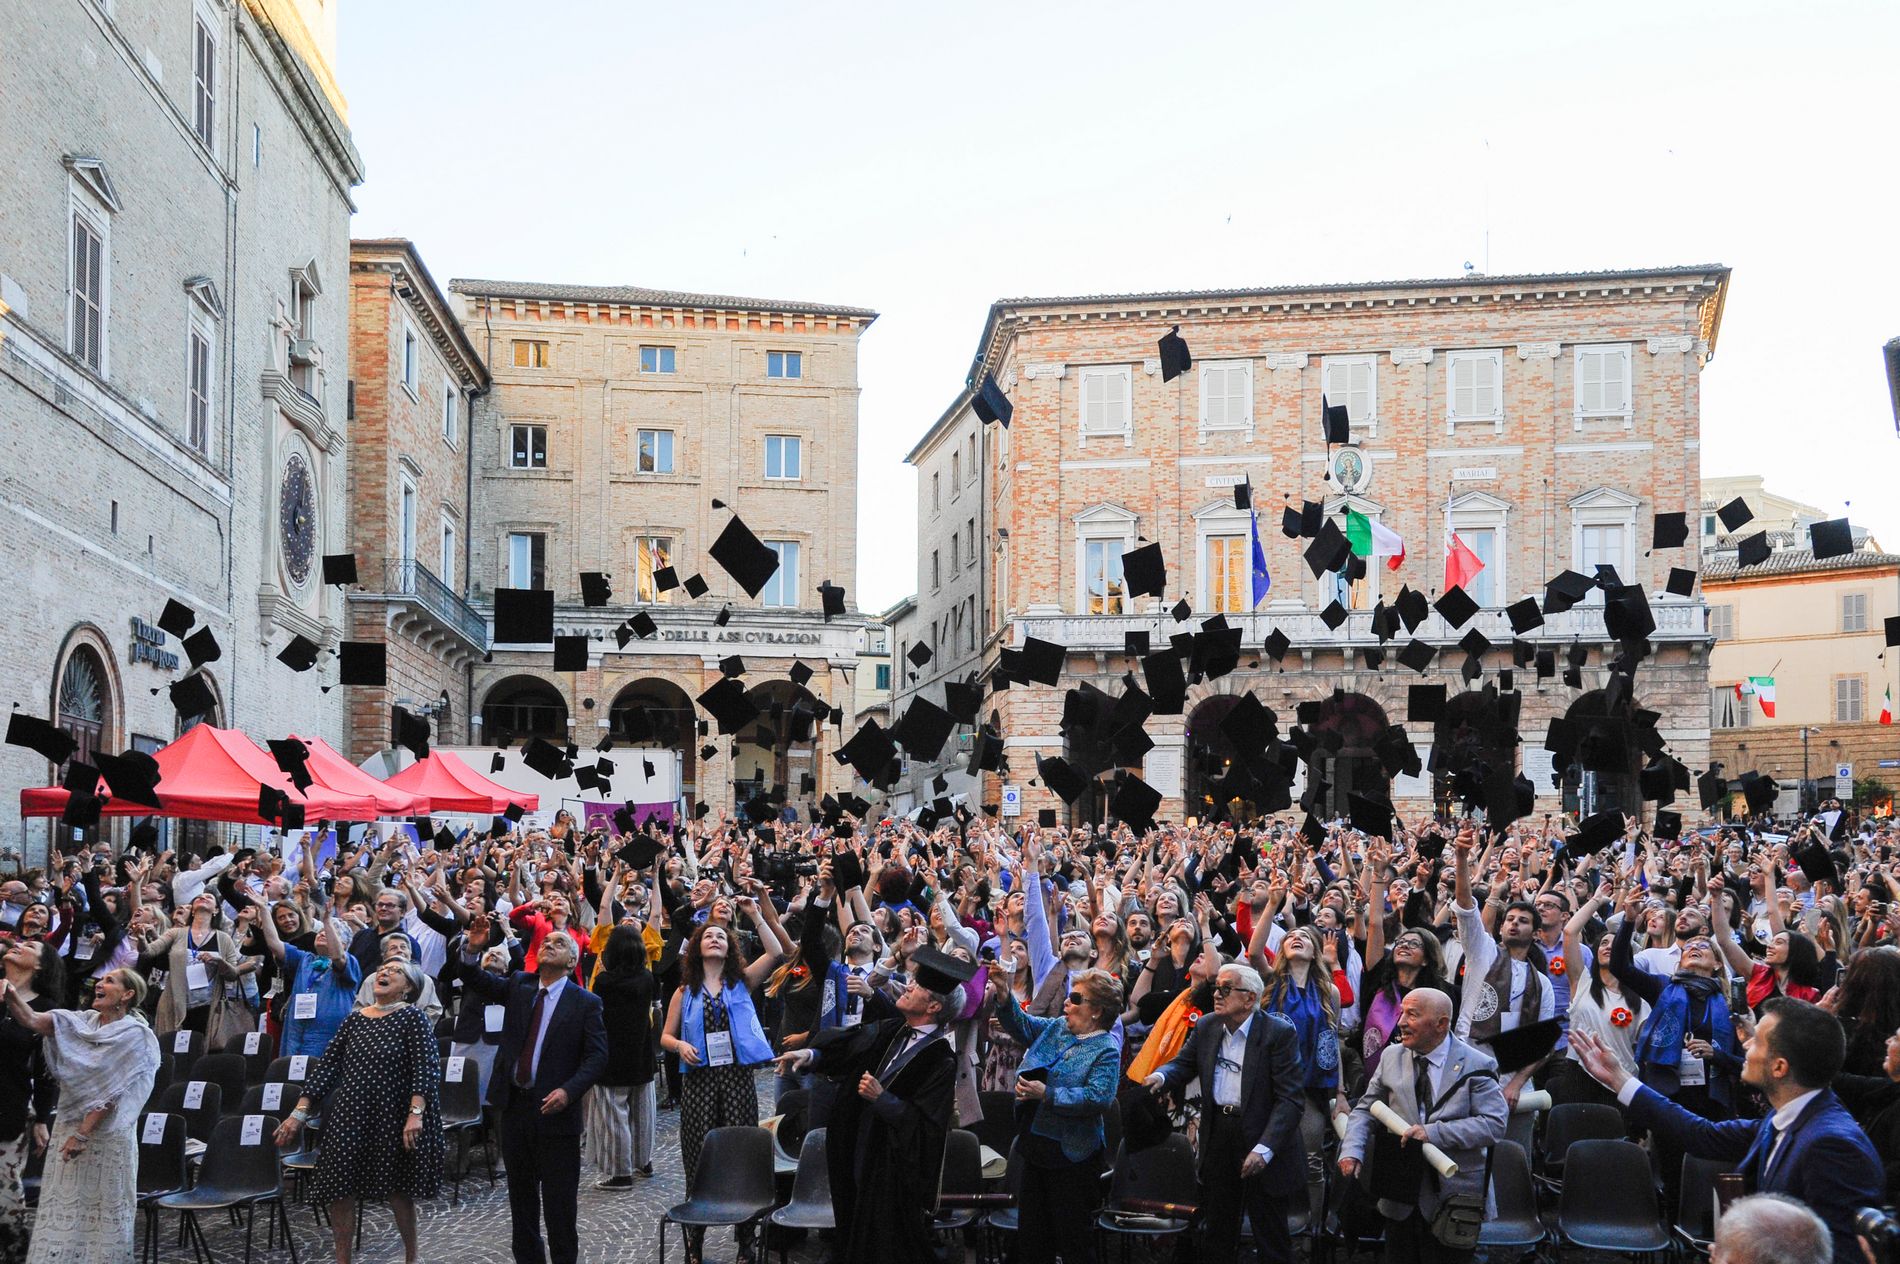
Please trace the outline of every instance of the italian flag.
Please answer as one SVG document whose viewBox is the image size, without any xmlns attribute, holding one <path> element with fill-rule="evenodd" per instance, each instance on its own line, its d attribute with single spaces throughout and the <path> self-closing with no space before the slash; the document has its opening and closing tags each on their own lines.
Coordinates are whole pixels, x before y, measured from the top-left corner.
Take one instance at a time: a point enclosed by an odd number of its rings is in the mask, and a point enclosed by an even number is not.
<svg viewBox="0 0 1900 1264">
<path fill-rule="evenodd" d="M 1346 516 L 1346 534 L 1353 552 L 1362 557 L 1371 558 L 1386 557 L 1387 569 L 1397 571 L 1407 555 L 1404 543 L 1398 534 L 1361 514 L 1349 509 Z"/>
<path fill-rule="evenodd" d="M 1744 699 L 1752 695 L 1759 701 L 1766 718 L 1775 718 L 1775 677 L 1755 677 L 1751 676 L 1744 682 L 1736 686 L 1738 698 Z"/>
<path fill-rule="evenodd" d="M 1891 685 L 1885 691 L 1882 708 L 1879 717 L 1879 723 L 1883 725 L 1893 725 L 1893 705 L 1891 693 Z"/>
</svg>

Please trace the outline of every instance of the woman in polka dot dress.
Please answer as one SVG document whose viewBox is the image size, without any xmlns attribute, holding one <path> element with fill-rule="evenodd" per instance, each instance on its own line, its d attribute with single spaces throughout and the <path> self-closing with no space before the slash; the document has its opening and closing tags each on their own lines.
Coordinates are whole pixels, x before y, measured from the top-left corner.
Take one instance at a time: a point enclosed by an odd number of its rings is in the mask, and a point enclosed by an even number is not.
<svg viewBox="0 0 1900 1264">
<path fill-rule="evenodd" d="M 292 1148 L 314 1103 L 322 1103 L 323 1140 L 309 1196 L 328 1203 L 337 1262 L 350 1263 L 357 1199 L 388 1201 L 403 1242 L 405 1262 L 417 1260 L 416 1199 L 437 1196 L 444 1163 L 444 1141 L 438 1101 L 439 1052 L 432 1028 L 423 1012 L 411 1003 L 422 991 L 423 976 L 419 966 L 392 960 L 371 976 L 374 1002 L 347 1017 L 309 1077 L 304 1094 L 275 1136 L 280 1148 Z"/>
</svg>

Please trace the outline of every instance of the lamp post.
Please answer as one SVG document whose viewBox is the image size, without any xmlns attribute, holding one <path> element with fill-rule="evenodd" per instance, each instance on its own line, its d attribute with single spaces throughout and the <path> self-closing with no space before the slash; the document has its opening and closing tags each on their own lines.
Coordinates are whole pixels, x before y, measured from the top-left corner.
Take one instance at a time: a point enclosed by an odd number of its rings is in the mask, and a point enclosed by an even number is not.
<svg viewBox="0 0 1900 1264">
<path fill-rule="evenodd" d="M 1801 732 L 1803 751 L 1803 774 L 1800 797 L 1801 811 L 1805 813 L 1812 811 L 1810 796 L 1809 742 L 1811 736 L 1816 735 L 1820 732 L 1818 727 L 1803 726 Z"/>
</svg>

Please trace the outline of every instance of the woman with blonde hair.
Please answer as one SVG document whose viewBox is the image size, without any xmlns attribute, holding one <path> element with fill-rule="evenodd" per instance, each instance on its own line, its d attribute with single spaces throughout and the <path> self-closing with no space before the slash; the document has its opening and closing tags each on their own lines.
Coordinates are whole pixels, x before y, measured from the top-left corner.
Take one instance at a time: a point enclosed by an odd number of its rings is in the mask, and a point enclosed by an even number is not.
<svg viewBox="0 0 1900 1264">
<path fill-rule="evenodd" d="M 1309 1161 L 1321 1157 L 1328 1115 L 1343 1113 L 1349 1109 L 1340 1084 L 1340 997 L 1329 968 L 1324 962 L 1325 950 L 1319 929 L 1305 924 L 1286 933 L 1272 962 L 1262 971 L 1265 989 L 1261 1004 L 1264 1011 L 1284 1016 L 1295 1028 L 1305 1074 L 1305 1100 L 1301 1126 Z M 1255 944 L 1249 958 L 1259 969 L 1263 932 L 1256 927 Z"/>
<path fill-rule="evenodd" d="M 4 985 L 6 1003 L 13 1021 L 43 1037 L 42 1055 L 60 1090 L 60 1106 L 51 1136 L 27 1264 L 80 1261 L 123 1261 L 133 1256 L 136 1204 L 137 1130 L 140 1108 L 150 1094 L 161 1059 L 158 1041 L 139 1010 L 147 990 L 143 978 L 123 967 L 99 978 L 90 1010 L 32 1010 L 8 980 Z"/>
<path fill-rule="evenodd" d="M 166 974 L 154 1026 L 161 1037 L 182 1029 L 206 1033 L 207 1048 L 219 1048 L 226 1039 L 252 1029 L 251 1014 L 235 991 L 244 963 L 235 943 L 222 924 L 216 893 L 205 891 L 194 897 L 187 908 L 184 923 L 167 930 L 142 948 L 138 962 L 140 969 L 163 968 Z"/>
</svg>

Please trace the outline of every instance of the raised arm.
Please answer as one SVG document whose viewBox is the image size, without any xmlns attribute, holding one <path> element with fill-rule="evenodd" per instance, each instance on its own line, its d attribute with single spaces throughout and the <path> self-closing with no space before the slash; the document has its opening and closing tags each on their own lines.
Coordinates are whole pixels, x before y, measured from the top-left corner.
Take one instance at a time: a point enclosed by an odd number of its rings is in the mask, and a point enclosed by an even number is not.
<svg viewBox="0 0 1900 1264">
<path fill-rule="evenodd" d="M 1563 954 L 1573 1002 L 1586 989 L 1588 976 L 1583 953 L 1582 936 L 1598 905 L 1609 903 L 1612 894 L 1610 885 L 1606 880 L 1593 897 L 1582 902 L 1564 926 L 1562 946 Z"/>
</svg>

